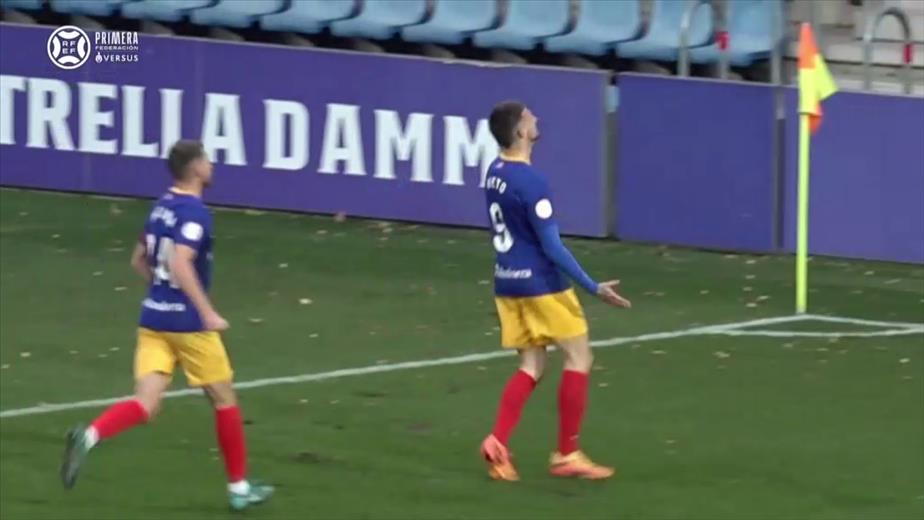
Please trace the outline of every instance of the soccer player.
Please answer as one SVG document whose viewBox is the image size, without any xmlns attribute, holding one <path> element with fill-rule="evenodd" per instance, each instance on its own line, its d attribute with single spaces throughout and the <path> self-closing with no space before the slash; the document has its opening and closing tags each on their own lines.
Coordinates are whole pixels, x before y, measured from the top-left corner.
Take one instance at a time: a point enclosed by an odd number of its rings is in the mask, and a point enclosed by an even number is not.
<svg viewBox="0 0 924 520">
<path fill-rule="evenodd" d="M 550 460 L 550 473 L 555 476 L 605 480 L 614 474 L 614 469 L 594 463 L 580 450 L 578 440 L 587 399 L 588 379 L 593 360 L 583 310 L 565 275 L 572 279 L 585 290 L 611 305 L 628 308 L 632 304 L 617 292 L 619 281 L 598 283 L 586 274 L 560 239 L 547 181 L 531 164 L 531 152 L 539 137 L 538 118 L 520 102 L 510 101 L 498 104 L 490 114 L 489 127 L 501 150 L 500 156 L 488 167 L 485 192 L 495 254 L 495 299 L 501 326 L 501 343 L 504 348 L 518 349 L 520 365 L 503 390 L 493 432 L 482 442 L 481 451 L 488 464 L 490 478 L 512 481 L 520 480 L 507 445 L 520 416 L 522 409 L 545 371 L 548 345 L 557 345 L 564 355 L 564 369 L 558 393 L 559 420 L 558 445 Z"/>
<path fill-rule="evenodd" d="M 65 488 L 74 486 L 80 466 L 91 449 L 100 442 L 153 419 L 159 409 L 163 393 L 170 384 L 175 365 L 180 363 L 191 386 L 202 388 L 215 409 L 215 425 L 227 475 L 230 506 L 237 511 L 267 500 L 273 491 L 273 487 L 249 482 L 246 477 L 246 447 L 241 415 L 232 385 L 232 369 L 219 333 L 230 325 L 215 309 L 208 295 L 212 257 L 212 218 L 201 198 L 204 189 L 211 184 L 213 167 L 201 143 L 193 141 L 179 141 L 171 149 L 167 160 L 174 186 L 156 202 L 144 225 L 144 232 L 132 253 L 131 265 L 148 284 L 148 293 L 142 304 L 134 366 L 136 383 L 134 398 L 111 405 L 87 427 L 78 426 L 68 433 L 61 475 Z"/>
</svg>

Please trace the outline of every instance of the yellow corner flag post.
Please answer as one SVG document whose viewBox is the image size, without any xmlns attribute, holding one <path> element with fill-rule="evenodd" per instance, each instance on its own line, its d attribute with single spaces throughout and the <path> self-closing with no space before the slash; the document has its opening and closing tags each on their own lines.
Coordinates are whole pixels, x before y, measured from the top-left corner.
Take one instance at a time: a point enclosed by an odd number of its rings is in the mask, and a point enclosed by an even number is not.
<svg viewBox="0 0 924 520">
<path fill-rule="evenodd" d="M 822 115 L 821 101 L 835 93 L 837 89 L 822 56 L 818 51 L 810 24 L 804 22 L 801 27 L 798 68 L 799 68 L 799 96 L 800 130 L 798 176 L 797 234 L 796 263 L 796 313 L 803 314 L 807 309 L 808 277 L 808 231 L 810 147 L 811 136 L 819 127 Z"/>
</svg>

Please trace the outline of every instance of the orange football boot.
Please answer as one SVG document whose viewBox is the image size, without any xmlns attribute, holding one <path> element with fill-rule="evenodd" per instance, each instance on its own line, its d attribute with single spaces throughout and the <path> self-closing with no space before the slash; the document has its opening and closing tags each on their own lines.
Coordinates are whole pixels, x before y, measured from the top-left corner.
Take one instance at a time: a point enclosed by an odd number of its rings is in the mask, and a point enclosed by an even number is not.
<svg viewBox="0 0 924 520">
<path fill-rule="evenodd" d="M 610 467 L 599 465 L 590 460 L 582 451 L 576 451 L 564 456 L 558 452 L 554 452 L 551 456 L 550 461 L 550 472 L 553 476 L 585 479 L 592 480 L 601 480 L 611 478 L 615 473 L 615 469 Z"/>
<path fill-rule="evenodd" d="M 483 442 L 481 446 L 481 453 L 488 465 L 488 473 L 491 478 L 495 480 L 510 481 L 519 481 L 519 476 L 512 462 L 512 456 L 506 447 L 491 433 Z"/>
</svg>

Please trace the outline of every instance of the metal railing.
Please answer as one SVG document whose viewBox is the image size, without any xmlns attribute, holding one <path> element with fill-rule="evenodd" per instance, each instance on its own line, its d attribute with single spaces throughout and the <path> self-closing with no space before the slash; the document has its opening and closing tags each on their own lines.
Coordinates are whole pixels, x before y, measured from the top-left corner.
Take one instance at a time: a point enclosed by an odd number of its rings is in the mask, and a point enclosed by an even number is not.
<svg viewBox="0 0 924 520">
<path fill-rule="evenodd" d="M 775 18 L 773 32 L 773 44 L 771 50 L 770 60 L 771 76 L 771 83 L 775 85 L 781 85 L 783 81 L 782 76 L 784 46 L 789 41 L 785 36 L 785 29 L 787 17 L 786 6 L 781 1 L 778 8 L 775 13 Z"/>
<path fill-rule="evenodd" d="M 873 45 L 876 31 L 883 20 L 890 16 L 896 18 L 902 27 L 903 37 L 903 51 L 902 62 L 903 89 L 906 94 L 911 94 L 913 87 L 912 71 L 913 47 L 910 23 L 907 15 L 902 9 L 893 6 L 883 9 L 874 17 L 867 22 L 863 38 L 863 72 L 864 80 L 863 84 L 865 90 L 872 90 L 872 77 Z"/>
<path fill-rule="evenodd" d="M 707 5 L 711 7 L 715 39 L 719 47 L 720 78 L 727 79 L 729 66 L 727 49 L 728 45 L 728 38 L 718 6 L 713 0 L 690 0 L 681 20 L 679 45 L 678 68 L 678 75 L 682 77 L 690 76 L 689 35 L 694 16 L 700 7 Z"/>
</svg>

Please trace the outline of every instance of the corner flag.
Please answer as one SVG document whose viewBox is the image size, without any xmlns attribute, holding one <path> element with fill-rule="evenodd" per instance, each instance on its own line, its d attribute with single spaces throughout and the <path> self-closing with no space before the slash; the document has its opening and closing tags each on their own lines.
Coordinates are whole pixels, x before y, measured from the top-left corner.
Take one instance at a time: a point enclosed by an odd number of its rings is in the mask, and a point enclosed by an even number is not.
<svg viewBox="0 0 924 520">
<path fill-rule="evenodd" d="M 801 27 L 799 50 L 799 91 L 800 135 L 798 187 L 796 297 L 796 313 L 806 313 L 808 285 L 807 279 L 808 245 L 809 157 L 810 138 L 818 129 L 821 123 L 822 115 L 821 102 L 836 92 L 837 88 L 817 47 L 810 24 L 804 22 Z"/>
<path fill-rule="evenodd" d="M 821 102 L 828 97 L 836 92 L 837 88 L 829 72 L 823 57 L 819 54 L 810 24 L 803 22 L 801 29 L 798 66 L 799 70 L 799 84 L 800 96 L 799 113 L 809 115 L 812 133 L 816 132 L 820 124 L 822 115 Z"/>
</svg>

